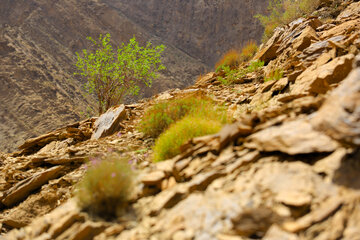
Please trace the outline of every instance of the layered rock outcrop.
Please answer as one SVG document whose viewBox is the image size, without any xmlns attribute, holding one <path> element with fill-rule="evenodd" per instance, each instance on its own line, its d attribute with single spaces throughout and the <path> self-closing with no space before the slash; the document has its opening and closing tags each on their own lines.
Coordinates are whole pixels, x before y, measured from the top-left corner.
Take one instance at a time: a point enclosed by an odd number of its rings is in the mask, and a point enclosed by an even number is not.
<svg viewBox="0 0 360 240">
<path fill-rule="evenodd" d="M 267 65 L 258 71 L 248 74 L 229 87 L 221 84 L 217 79 L 217 74 L 210 72 L 186 90 L 172 90 L 134 104 L 125 106 L 126 116 L 119 125 L 120 131 L 113 135 L 98 139 L 90 139 L 94 120 L 89 120 L 28 141 L 21 152 L 10 155 L 1 155 L 1 213 L 2 231 L 7 239 L 225 239 L 243 239 L 310 239 L 339 239 L 354 240 L 360 237 L 360 180 L 360 142 L 359 109 L 360 99 L 360 24 L 344 29 L 350 22 L 359 20 L 360 3 L 348 1 L 341 4 L 345 10 L 335 19 L 326 23 L 316 18 L 300 19 L 279 30 L 271 40 L 260 49 L 258 57 L 267 61 Z M 198 91 L 229 107 L 228 113 L 236 119 L 233 124 L 225 126 L 219 133 L 192 139 L 182 147 L 182 153 L 174 158 L 158 163 L 152 163 L 148 156 L 153 140 L 136 131 L 136 126 L 146 108 L 165 99 L 177 98 Z M 83 163 L 89 157 L 109 151 L 116 151 L 131 158 L 139 175 L 129 210 L 113 222 L 97 219 L 80 210 L 69 192 L 85 171 Z M 263 83 L 264 74 L 278 68 L 284 69 L 284 78 Z M 299 49 L 299 42 L 307 42 L 307 31 L 318 36 Z M 66 134 L 68 139 L 52 137 Z M 275 49 L 276 55 L 271 55 L 269 49 Z M 312 75 L 304 75 L 310 68 Z M 75 137 L 85 133 L 82 139 Z M 313 52 L 319 45 L 321 50 Z"/>
</svg>

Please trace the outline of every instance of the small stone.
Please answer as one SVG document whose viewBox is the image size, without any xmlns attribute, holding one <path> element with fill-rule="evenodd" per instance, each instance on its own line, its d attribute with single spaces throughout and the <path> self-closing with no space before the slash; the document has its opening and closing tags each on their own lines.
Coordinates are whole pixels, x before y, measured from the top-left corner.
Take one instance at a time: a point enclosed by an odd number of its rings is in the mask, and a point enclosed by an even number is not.
<svg viewBox="0 0 360 240">
<path fill-rule="evenodd" d="M 146 185 L 156 185 L 160 184 L 162 180 L 166 177 L 166 174 L 162 171 L 154 171 L 156 172 L 152 172 L 141 177 L 141 182 L 145 184 Z"/>
</svg>

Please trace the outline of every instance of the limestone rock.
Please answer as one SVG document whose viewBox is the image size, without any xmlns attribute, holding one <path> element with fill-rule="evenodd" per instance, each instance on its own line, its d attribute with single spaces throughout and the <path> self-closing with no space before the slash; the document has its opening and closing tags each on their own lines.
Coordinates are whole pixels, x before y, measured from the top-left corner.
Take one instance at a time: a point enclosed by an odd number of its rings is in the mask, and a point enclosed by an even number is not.
<svg viewBox="0 0 360 240">
<path fill-rule="evenodd" d="M 161 182 L 166 176 L 164 172 L 162 171 L 153 171 L 155 172 L 151 172 L 141 177 L 141 182 L 145 184 L 146 185 L 159 185 Z"/>
<path fill-rule="evenodd" d="M 96 121 L 94 124 L 94 131 L 91 137 L 91 139 L 97 139 L 108 136 L 115 133 L 115 132 L 120 130 L 120 123 L 126 116 L 125 105 L 120 105 L 120 106 L 115 108 L 115 107 L 111 108 L 105 113 L 100 116 Z"/>
<path fill-rule="evenodd" d="M 73 139 L 72 144 L 89 139 L 91 135 L 92 131 L 92 126 L 95 120 L 96 119 L 92 118 L 87 120 L 67 126 L 40 136 L 35 138 L 28 139 L 18 148 L 23 151 L 19 154 L 30 154 L 36 152 L 45 146 L 49 144 L 54 141 L 61 141 L 66 140 Z M 66 142 L 70 143 L 69 141 Z"/>
<path fill-rule="evenodd" d="M 337 20 L 341 20 L 345 18 L 351 17 L 357 14 L 358 16 L 360 13 L 360 3 L 358 2 L 357 2 L 350 4 L 348 7 L 337 16 Z"/>
<path fill-rule="evenodd" d="M 340 207 L 342 206 L 343 200 L 336 198 L 335 199 L 331 199 L 326 202 L 323 203 L 322 206 L 309 214 L 299 219 L 295 222 L 287 222 L 283 224 L 284 229 L 290 232 L 294 233 L 304 229 L 310 226 L 311 224 L 319 222 L 326 218 Z"/>
<path fill-rule="evenodd" d="M 279 28 L 277 28 L 274 34 L 265 45 L 263 48 L 261 48 L 254 58 L 265 62 L 266 65 L 267 63 L 275 58 L 276 58 L 276 51 L 278 50 L 279 46 L 278 42 L 277 42 L 279 39 L 284 30 Z"/>
<path fill-rule="evenodd" d="M 320 132 L 315 131 L 312 127 L 310 123 L 302 120 L 297 120 L 299 121 L 289 122 L 279 126 L 274 126 L 258 132 L 250 136 L 247 140 L 246 147 L 255 148 L 260 151 L 270 152 L 279 151 L 292 155 L 299 154 L 305 154 L 315 152 L 334 152 L 338 144 L 329 137 Z"/>
<path fill-rule="evenodd" d="M 10 207 L 27 197 L 30 193 L 30 192 L 35 190 L 39 188 L 50 180 L 55 178 L 59 176 L 59 174 L 63 168 L 62 166 L 55 166 L 45 171 L 35 175 L 31 177 L 20 182 L 10 189 L 5 192 L 3 197 L 2 197 L 1 201 L 5 206 Z"/>
<path fill-rule="evenodd" d="M 326 93 L 330 88 L 330 84 L 338 83 L 344 79 L 348 75 L 352 68 L 351 66 L 354 58 L 354 54 L 350 54 L 335 59 L 328 63 L 318 68 L 311 67 L 304 71 L 301 75 L 297 77 L 295 84 L 291 88 L 291 93 L 294 94 L 309 93 L 313 94 Z"/>
<path fill-rule="evenodd" d="M 307 26 L 302 32 L 300 36 L 296 38 L 295 42 L 293 44 L 293 48 L 297 50 L 297 51 L 301 51 L 305 49 L 311 45 L 313 39 L 314 40 L 318 40 L 318 37 L 315 31 L 311 26 Z"/>
<path fill-rule="evenodd" d="M 360 61 L 360 57 L 358 55 L 355 65 L 357 68 L 353 70 L 337 89 L 335 89 L 319 111 L 317 112 L 316 116 L 312 119 L 312 123 L 316 129 L 318 129 L 324 132 L 333 138 L 346 144 L 358 146 L 360 145 L 360 69 L 359 65 L 356 65 Z"/>
<path fill-rule="evenodd" d="M 170 208 L 174 206 L 184 198 L 188 192 L 188 188 L 187 185 L 182 185 L 178 184 L 175 188 L 168 189 L 162 192 L 156 196 L 151 205 L 151 209 L 149 209 L 149 214 L 152 215 L 156 215 L 160 213 L 162 209 Z"/>
</svg>

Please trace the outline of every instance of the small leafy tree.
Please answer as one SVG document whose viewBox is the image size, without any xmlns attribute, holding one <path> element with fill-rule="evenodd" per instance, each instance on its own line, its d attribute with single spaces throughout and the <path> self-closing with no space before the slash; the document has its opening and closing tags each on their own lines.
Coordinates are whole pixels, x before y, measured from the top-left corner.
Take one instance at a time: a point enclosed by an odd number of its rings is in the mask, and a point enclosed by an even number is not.
<svg viewBox="0 0 360 240">
<path fill-rule="evenodd" d="M 87 80 L 85 87 L 88 92 L 96 95 L 98 102 L 98 110 L 100 115 L 112 106 L 120 103 L 126 95 L 137 95 L 140 89 L 139 84 L 143 83 L 150 88 L 152 80 L 158 77 L 158 72 L 165 68 L 161 61 L 161 53 L 164 51 L 165 45 L 153 46 L 149 41 L 145 47 L 140 47 L 134 36 L 127 45 L 123 44 L 115 51 L 110 42 L 110 34 L 100 35 L 97 41 L 90 37 L 86 38 L 93 43 L 93 49 L 89 51 L 85 49 L 82 51 L 83 57 L 76 53 L 77 57 L 77 61 L 76 66 L 78 71 L 74 74 L 84 76 Z"/>
</svg>

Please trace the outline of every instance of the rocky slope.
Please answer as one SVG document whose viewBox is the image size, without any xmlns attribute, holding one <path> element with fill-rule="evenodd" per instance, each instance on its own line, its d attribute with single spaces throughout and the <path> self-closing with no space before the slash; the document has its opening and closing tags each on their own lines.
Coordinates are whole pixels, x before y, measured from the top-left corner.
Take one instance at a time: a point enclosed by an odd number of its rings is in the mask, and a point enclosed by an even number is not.
<svg viewBox="0 0 360 240">
<path fill-rule="evenodd" d="M 259 51 L 256 58 L 265 60 L 267 66 L 236 80 L 232 86 L 225 86 L 218 82 L 215 73 L 209 73 L 186 90 L 171 90 L 132 105 L 120 106 L 113 130 L 115 134 L 100 139 L 90 138 L 105 129 L 90 119 L 26 141 L 19 153 L 0 155 L 2 163 L 0 167 L 1 230 L 5 239 L 219 239 L 223 240 L 236 239 L 300 239 L 336 239 L 357 240 L 360 235 L 360 193 L 359 189 L 360 163 L 360 2 L 345 1 L 338 8 L 344 10 L 334 19 L 325 21 L 315 17 L 297 20 L 282 28 L 278 28 L 273 36 Z M 236 119 L 234 123 L 225 127 L 217 134 L 193 139 L 182 147 L 183 151 L 179 156 L 160 163 L 153 164 L 148 157 L 153 140 L 146 138 L 136 130 L 136 126 L 146 108 L 159 101 L 202 92 L 229 107 L 228 113 Z M 139 172 L 138 183 L 128 212 L 115 221 L 109 222 L 94 218 L 79 210 L 71 196 L 73 184 L 78 182 L 85 170 L 83 162 L 89 157 L 113 150 L 129 157 Z M 265 73 L 282 68 L 285 77 L 277 81 L 263 82 Z"/>
<path fill-rule="evenodd" d="M 261 40 L 262 28 L 259 21 L 254 21 L 254 15 L 258 13 L 262 13 L 267 9 L 268 1 L 260 0 L 241 1 L 235 0 L 193 0 L 189 1 L 175 0 L 142 1 L 140 0 L 104 0 L 109 4 L 125 15 L 130 19 L 146 29 L 149 29 L 162 39 L 163 39 L 195 58 L 199 59 L 208 65 L 214 66 L 216 62 L 225 52 L 233 48 L 238 49 L 249 40 Z"/>
<path fill-rule="evenodd" d="M 151 89 L 147 89 L 142 96 L 148 97 L 170 88 L 182 88 L 193 84 L 198 75 L 209 70 L 214 59 L 208 61 L 213 51 L 209 51 L 208 46 L 204 44 L 216 34 L 223 41 L 209 42 L 215 46 L 215 59 L 227 49 L 216 44 L 225 43 L 239 44 L 250 38 L 258 39 L 261 27 L 256 25 L 252 28 L 254 35 L 245 30 L 243 37 L 238 39 L 234 32 L 240 31 L 253 17 L 246 14 L 247 21 L 240 20 L 244 10 L 238 4 L 222 5 L 211 3 L 217 9 L 211 12 L 212 21 L 206 21 L 208 2 L 205 6 L 200 1 L 177 4 L 167 1 L 167 5 L 160 1 L 155 1 L 154 5 L 143 5 L 141 11 L 148 13 L 140 22 L 138 11 L 140 11 L 139 4 L 144 2 L 81 0 L 50 1 L 38 0 L 22 1 L 18 0 L 12 1 L 5 0 L 0 2 L 0 52 L 1 56 L 0 79 L 0 100 L 2 104 L 0 111 L 2 117 L 0 125 L 0 151 L 14 151 L 16 146 L 25 140 L 61 126 L 65 123 L 72 123 L 87 115 L 87 107 L 94 105 L 94 99 L 83 96 L 82 81 L 73 76 L 74 53 L 88 47 L 87 36 L 97 37 L 101 33 L 111 33 L 114 43 L 119 44 L 135 35 L 140 42 L 152 41 L 157 44 L 163 43 L 167 46 L 163 60 L 167 68 Z M 248 7 L 253 7 L 254 12 L 262 10 L 261 6 L 266 6 L 266 2 L 247 1 L 243 3 Z M 164 18 L 174 18 L 166 26 L 150 27 L 146 24 L 152 22 L 158 24 Z M 176 29 L 186 24 L 197 29 L 182 29 L 182 33 L 187 32 L 187 36 L 182 37 L 177 34 Z M 193 17 L 184 14 L 185 9 L 195 9 L 200 12 Z M 231 32 L 227 26 L 231 22 L 237 24 L 231 26 Z M 231 20 L 227 17 L 231 7 Z M 200 44 L 198 36 L 203 36 Z M 191 21 L 200 24 L 187 24 Z M 137 98 L 128 98 L 128 102 Z M 237 3 L 243 2 L 233 0 Z"/>
</svg>

